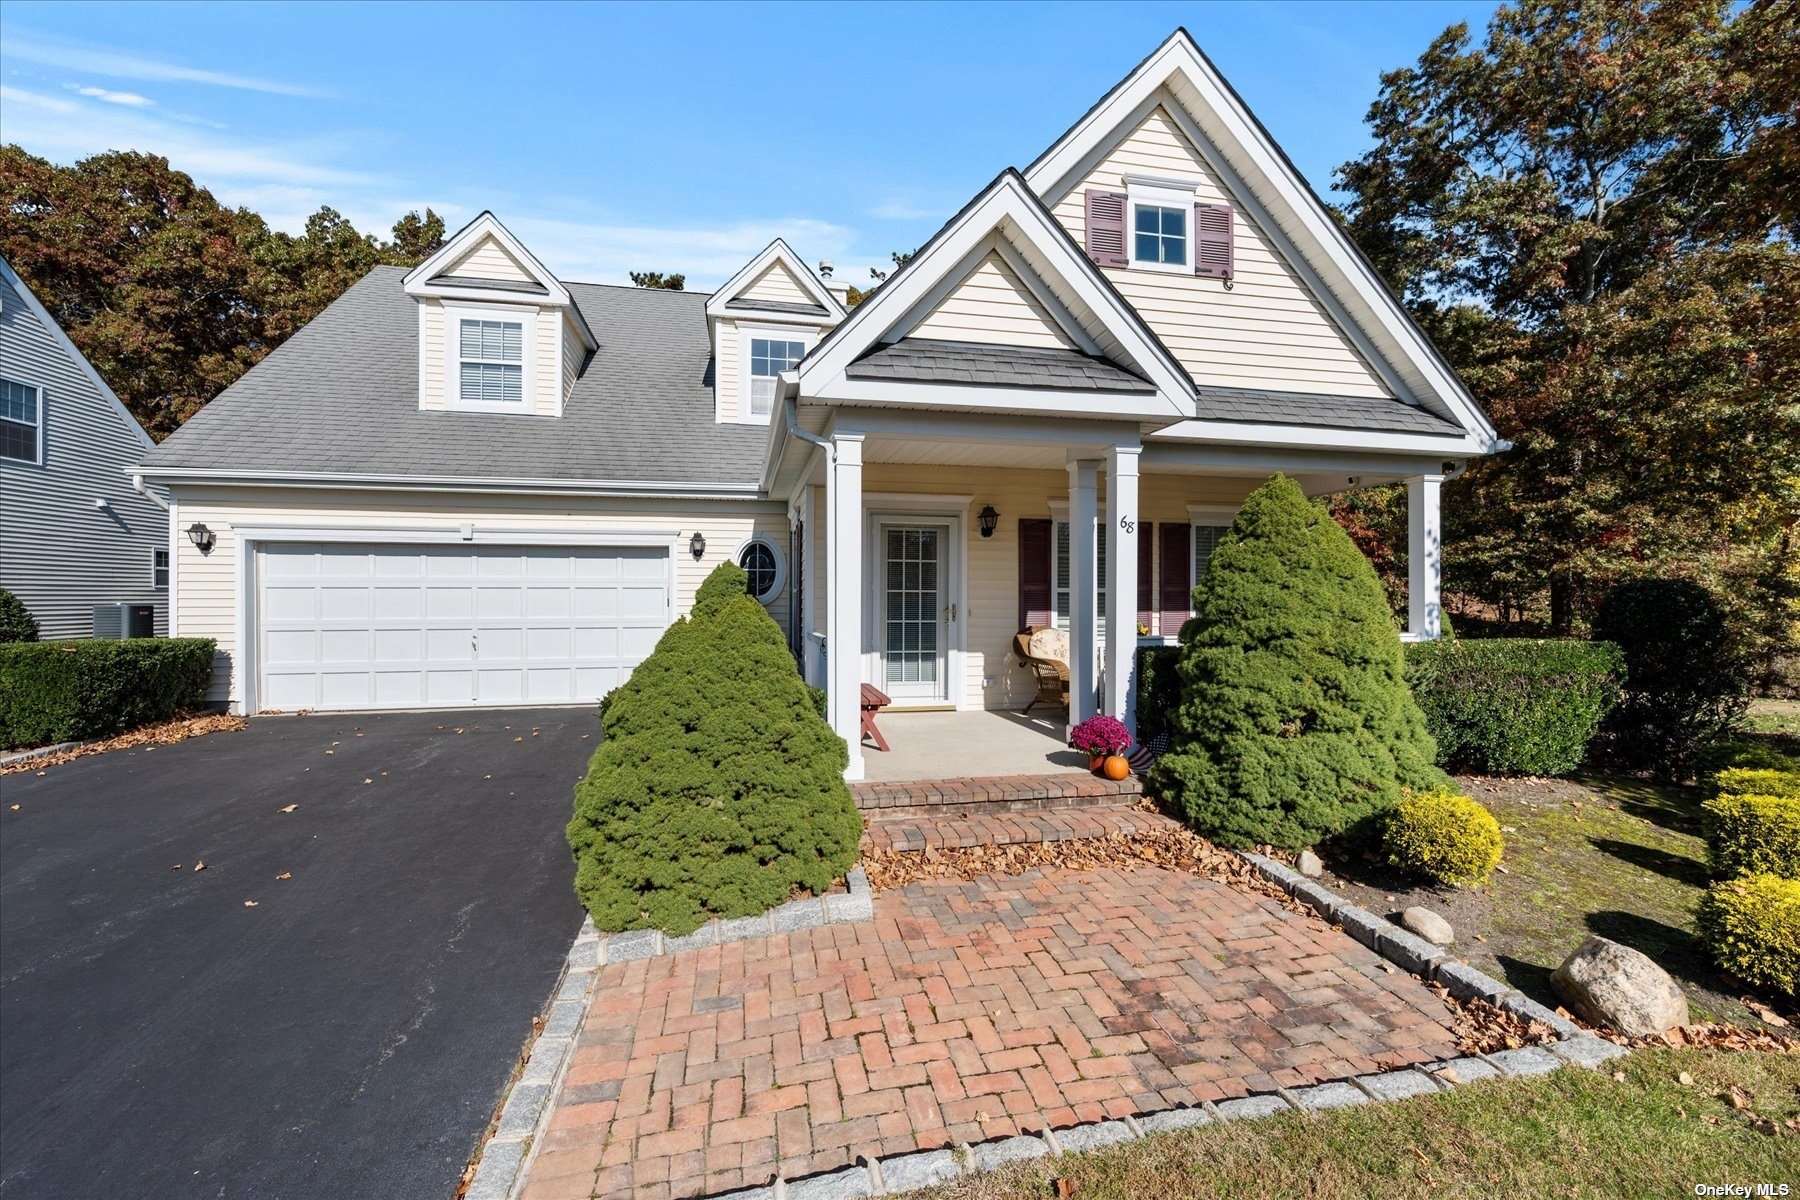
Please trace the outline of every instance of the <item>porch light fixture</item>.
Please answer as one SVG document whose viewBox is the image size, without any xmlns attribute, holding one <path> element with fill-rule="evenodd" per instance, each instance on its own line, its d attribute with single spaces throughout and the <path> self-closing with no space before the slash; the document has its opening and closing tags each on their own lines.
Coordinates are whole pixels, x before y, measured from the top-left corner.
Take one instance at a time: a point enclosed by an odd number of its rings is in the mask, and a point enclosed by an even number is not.
<svg viewBox="0 0 1800 1200">
<path fill-rule="evenodd" d="M 189 527 L 186 532 L 190 540 L 199 550 L 203 556 L 210 554 L 216 543 L 216 536 L 210 528 L 204 524 L 197 522 Z"/>
<path fill-rule="evenodd" d="M 695 531 L 690 540 L 689 546 L 691 554 L 696 561 L 700 560 L 704 555 L 706 546 L 706 540 L 701 532 Z"/>
<path fill-rule="evenodd" d="M 981 511 L 977 514 L 979 531 L 983 538 L 991 538 L 997 527 L 999 514 L 990 503 L 984 506 Z"/>
</svg>

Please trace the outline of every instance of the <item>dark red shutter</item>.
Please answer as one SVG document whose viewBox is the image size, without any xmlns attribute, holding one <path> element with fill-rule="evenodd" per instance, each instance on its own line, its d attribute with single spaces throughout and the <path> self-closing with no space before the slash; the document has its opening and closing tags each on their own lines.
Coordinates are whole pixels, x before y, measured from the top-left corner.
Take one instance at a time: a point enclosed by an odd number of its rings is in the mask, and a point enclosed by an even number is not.
<svg viewBox="0 0 1800 1200">
<path fill-rule="evenodd" d="M 1233 211 L 1229 206 L 1196 204 L 1194 212 L 1194 259 L 1195 275 L 1229 279 L 1233 276 Z"/>
<path fill-rule="evenodd" d="M 1019 523 L 1019 628 L 1046 626 L 1052 623 L 1052 577 L 1053 525 L 1051 520 L 1039 518 L 1020 518 Z"/>
<path fill-rule="evenodd" d="M 1165 523 L 1160 526 L 1159 544 L 1161 580 L 1159 591 L 1161 614 L 1159 632 L 1165 635 L 1177 634 L 1190 613 L 1192 587 L 1189 525 L 1180 523 Z"/>
<path fill-rule="evenodd" d="M 1096 265 L 1122 267 L 1127 265 L 1125 237 L 1126 211 L 1126 194 L 1092 189 L 1085 192 L 1085 219 L 1086 249 L 1090 258 Z"/>
<path fill-rule="evenodd" d="M 1154 552 L 1154 522 L 1141 522 L 1138 529 L 1137 552 L 1137 621 L 1140 626 L 1151 627 L 1152 613 L 1155 603 L 1152 582 L 1152 572 Z"/>
</svg>

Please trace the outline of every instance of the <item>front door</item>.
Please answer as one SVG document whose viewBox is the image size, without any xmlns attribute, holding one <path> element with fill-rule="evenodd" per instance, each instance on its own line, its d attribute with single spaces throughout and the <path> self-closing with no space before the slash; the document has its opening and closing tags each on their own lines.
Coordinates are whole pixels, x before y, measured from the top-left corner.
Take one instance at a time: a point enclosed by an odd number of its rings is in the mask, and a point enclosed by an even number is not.
<svg viewBox="0 0 1800 1200">
<path fill-rule="evenodd" d="M 948 567 L 951 538 L 951 524 L 916 520 L 883 520 L 878 522 L 876 545 L 882 689 L 897 703 L 942 703 L 948 701 L 948 626 L 955 619 Z"/>
</svg>

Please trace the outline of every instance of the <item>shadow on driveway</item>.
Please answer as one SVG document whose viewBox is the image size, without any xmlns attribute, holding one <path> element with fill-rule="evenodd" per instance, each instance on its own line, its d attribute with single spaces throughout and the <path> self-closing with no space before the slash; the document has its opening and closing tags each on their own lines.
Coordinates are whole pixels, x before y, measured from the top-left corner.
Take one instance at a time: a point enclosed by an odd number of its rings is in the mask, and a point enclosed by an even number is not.
<svg viewBox="0 0 1800 1200">
<path fill-rule="evenodd" d="M 450 1197 L 581 921 L 563 832 L 575 783 L 598 736 L 592 708 L 257 718 L 248 729 L 165 747 L 114 752 L 0 780 L 0 1197 Z"/>
</svg>

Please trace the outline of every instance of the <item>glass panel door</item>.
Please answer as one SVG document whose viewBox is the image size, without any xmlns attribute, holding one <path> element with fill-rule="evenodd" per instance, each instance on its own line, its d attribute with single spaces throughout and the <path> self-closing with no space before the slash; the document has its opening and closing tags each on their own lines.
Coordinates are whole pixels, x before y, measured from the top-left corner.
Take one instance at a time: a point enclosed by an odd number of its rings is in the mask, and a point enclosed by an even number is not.
<svg viewBox="0 0 1800 1200">
<path fill-rule="evenodd" d="M 944 558 L 949 539 L 947 525 L 883 522 L 879 534 L 882 668 L 883 688 L 894 700 L 946 701 L 946 653 L 947 585 Z"/>
</svg>

